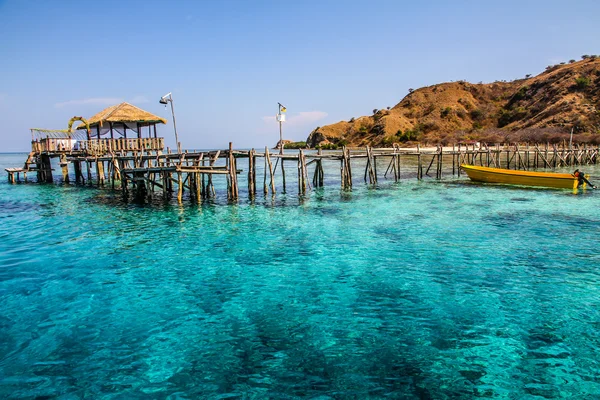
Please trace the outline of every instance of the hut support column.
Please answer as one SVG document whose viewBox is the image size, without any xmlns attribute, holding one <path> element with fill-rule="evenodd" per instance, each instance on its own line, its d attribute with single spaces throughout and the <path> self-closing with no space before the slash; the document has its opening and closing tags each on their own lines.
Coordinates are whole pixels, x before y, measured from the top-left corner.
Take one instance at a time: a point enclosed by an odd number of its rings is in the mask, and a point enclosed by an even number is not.
<svg viewBox="0 0 600 400">
<path fill-rule="evenodd" d="M 75 179 L 76 183 L 80 183 L 84 180 L 81 169 L 81 162 L 79 161 L 74 161 L 73 163 L 75 175 Z"/>
<path fill-rule="evenodd" d="M 69 177 L 68 164 L 66 154 L 61 154 L 59 160 L 62 172 L 63 180 L 64 182 L 68 183 L 69 181 Z"/>
<path fill-rule="evenodd" d="M 41 155 L 41 157 L 43 177 L 43 180 L 47 183 L 52 183 L 53 181 L 52 169 L 50 156 L 45 154 Z"/>
<path fill-rule="evenodd" d="M 104 168 L 103 162 L 98 160 L 98 158 L 96 158 L 96 166 L 98 182 L 98 185 L 103 186 L 105 181 Z"/>
</svg>

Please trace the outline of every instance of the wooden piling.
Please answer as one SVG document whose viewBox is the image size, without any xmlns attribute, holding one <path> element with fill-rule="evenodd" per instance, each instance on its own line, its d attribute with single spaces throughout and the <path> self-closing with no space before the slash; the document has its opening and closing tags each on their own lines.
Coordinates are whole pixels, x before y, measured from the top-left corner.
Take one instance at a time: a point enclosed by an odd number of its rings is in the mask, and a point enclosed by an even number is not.
<svg viewBox="0 0 600 400">
<path fill-rule="evenodd" d="M 418 180 L 422 180 L 423 169 L 422 162 L 422 158 L 419 144 L 417 144 L 417 178 Z"/>
<path fill-rule="evenodd" d="M 248 160 L 248 193 L 250 198 L 253 198 L 255 195 L 255 169 L 254 164 L 255 160 L 254 157 L 255 151 L 256 150 L 252 149 L 249 153 Z"/>
</svg>

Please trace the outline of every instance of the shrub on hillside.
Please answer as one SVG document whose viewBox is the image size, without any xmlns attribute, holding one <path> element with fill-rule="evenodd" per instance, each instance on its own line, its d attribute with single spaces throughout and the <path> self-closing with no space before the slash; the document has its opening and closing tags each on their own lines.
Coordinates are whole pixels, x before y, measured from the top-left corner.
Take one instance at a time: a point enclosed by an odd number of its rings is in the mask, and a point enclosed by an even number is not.
<svg viewBox="0 0 600 400">
<path fill-rule="evenodd" d="M 528 113 L 524 107 L 518 107 L 514 109 L 505 109 L 501 110 L 498 119 L 498 127 L 501 128 L 515 121 L 520 120 L 526 117 Z"/>
<path fill-rule="evenodd" d="M 306 146 L 306 142 L 302 141 L 297 141 L 299 142 L 293 142 L 285 144 L 285 148 L 288 149 L 304 149 L 308 146 Z"/>
<path fill-rule="evenodd" d="M 591 81 L 589 77 L 582 76 L 575 79 L 576 84 L 576 88 L 579 90 L 585 90 L 591 83 Z"/>
<path fill-rule="evenodd" d="M 451 114 L 452 110 L 452 108 L 450 107 L 445 107 L 445 108 L 441 110 L 440 115 L 442 118 L 446 118 L 447 117 Z"/>
<path fill-rule="evenodd" d="M 400 142 L 405 142 L 417 140 L 421 135 L 420 131 L 414 130 L 407 130 L 403 132 L 399 130 L 396 135 L 396 136 Z"/>
<path fill-rule="evenodd" d="M 484 119 L 485 118 L 485 114 L 482 110 L 478 109 L 477 109 L 470 111 L 470 115 L 473 120 L 480 121 Z"/>
</svg>

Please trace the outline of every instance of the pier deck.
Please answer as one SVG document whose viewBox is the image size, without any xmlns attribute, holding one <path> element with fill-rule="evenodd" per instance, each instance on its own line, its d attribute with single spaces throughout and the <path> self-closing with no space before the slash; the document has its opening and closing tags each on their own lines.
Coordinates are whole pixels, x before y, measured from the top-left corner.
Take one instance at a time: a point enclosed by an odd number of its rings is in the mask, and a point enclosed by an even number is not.
<svg viewBox="0 0 600 400">
<path fill-rule="evenodd" d="M 397 145 L 391 148 L 377 148 L 348 149 L 313 153 L 300 150 L 296 153 L 272 154 L 267 147 L 262 153 L 255 150 L 234 150 L 230 142 L 229 149 L 210 151 L 184 151 L 179 153 L 153 148 L 162 144 L 162 140 L 151 140 L 147 148 L 127 142 L 118 151 L 110 145 L 102 147 L 102 152 L 91 152 L 87 150 L 35 149 L 30 153 L 23 167 L 6 168 L 9 182 L 18 183 L 22 175 L 27 182 L 27 173 L 35 172 L 38 182 L 55 182 L 51 159 L 58 159 L 63 181 L 68 183 L 72 178 L 78 184 L 90 184 L 118 189 L 128 198 L 131 193 L 137 200 L 150 199 L 159 193 L 167 199 L 176 192 L 178 201 L 182 201 L 186 192 L 188 197 L 195 201 L 216 196 L 213 176 L 225 176 L 228 200 L 236 200 L 239 196 L 238 175 L 247 173 L 247 193 L 251 198 L 258 192 L 256 168 L 258 160 L 262 160 L 263 170 L 262 191 L 265 195 L 287 190 L 286 171 L 285 164 L 294 164 L 298 193 L 303 194 L 312 187 L 324 186 L 324 165 L 339 164 L 341 189 L 351 189 L 356 179 L 352 177 L 356 164 L 352 160 L 360 160 L 361 174 L 365 183 L 376 184 L 380 178 L 398 181 L 407 175 L 421 179 L 425 177 L 441 179 L 444 172 L 461 176 L 460 164 L 466 164 L 525 170 L 542 168 L 546 169 L 598 163 L 599 146 L 575 145 L 569 148 L 565 143 L 561 145 L 498 144 L 491 146 L 484 144 L 479 146 L 459 144 L 451 147 L 415 148 L 402 148 Z M 378 160 L 388 166 L 383 174 L 377 170 Z M 243 169 L 236 167 L 240 159 L 247 159 L 247 167 Z M 310 165 L 312 178 L 308 178 Z"/>
</svg>

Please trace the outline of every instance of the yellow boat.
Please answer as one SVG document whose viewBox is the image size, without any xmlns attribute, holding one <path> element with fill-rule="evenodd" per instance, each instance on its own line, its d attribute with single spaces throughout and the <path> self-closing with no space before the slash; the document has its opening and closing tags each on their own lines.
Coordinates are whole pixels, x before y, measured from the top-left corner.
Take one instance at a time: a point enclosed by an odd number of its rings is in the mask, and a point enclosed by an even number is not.
<svg viewBox="0 0 600 400">
<path fill-rule="evenodd" d="M 563 173 L 538 172 L 514 170 L 468 165 L 462 164 L 461 167 L 466 173 L 472 181 L 480 182 L 532 186 L 538 186 L 554 188 L 577 189 L 580 180 L 573 174 Z"/>
</svg>

